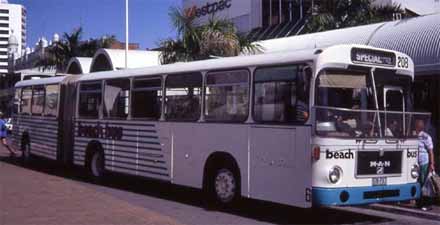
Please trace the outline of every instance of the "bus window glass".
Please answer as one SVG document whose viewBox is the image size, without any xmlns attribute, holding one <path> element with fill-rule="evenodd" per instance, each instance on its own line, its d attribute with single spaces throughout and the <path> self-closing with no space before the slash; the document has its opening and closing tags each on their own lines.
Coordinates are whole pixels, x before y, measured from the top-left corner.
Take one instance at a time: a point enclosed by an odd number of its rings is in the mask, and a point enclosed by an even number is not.
<svg viewBox="0 0 440 225">
<path fill-rule="evenodd" d="M 133 118 L 143 118 L 157 120 L 161 117 L 162 95 L 162 81 L 160 77 L 150 78 L 138 79 L 134 80 L 133 87 L 132 95 L 131 113 Z"/>
<path fill-rule="evenodd" d="M 101 106 L 102 88 L 101 82 L 92 82 L 90 83 L 81 83 L 80 87 L 79 106 L 79 115 L 80 117 L 89 118 L 98 118 L 100 114 L 99 114 Z"/>
<path fill-rule="evenodd" d="M 13 113 L 16 114 L 20 113 L 20 108 L 21 102 L 20 104 L 21 94 L 21 90 L 22 92 L 21 88 L 17 88 L 15 91 L 14 99 L 13 104 Z"/>
<path fill-rule="evenodd" d="M 45 91 L 44 86 L 38 86 L 33 88 L 32 97 L 32 109 L 31 111 L 33 115 L 42 115 L 44 109 Z"/>
<path fill-rule="evenodd" d="M 308 95 L 310 75 L 305 72 L 301 66 L 280 66 L 278 67 L 274 67 L 257 69 L 255 73 L 255 85 L 254 108 L 254 119 L 259 122 L 292 123 L 304 123 L 308 118 Z"/>
<path fill-rule="evenodd" d="M 242 122 L 247 119 L 248 112 L 249 78 L 249 73 L 245 70 L 235 71 L 215 72 L 207 74 L 207 80 L 205 102 L 205 117 L 206 121 Z"/>
<path fill-rule="evenodd" d="M 165 113 L 166 119 L 170 120 L 179 121 L 195 121 L 199 119 L 200 115 L 201 98 L 202 78 L 201 74 L 197 73 L 191 74 L 173 75 L 167 76 L 166 85 Z"/>
<path fill-rule="evenodd" d="M 48 116 L 52 116 L 56 117 L 58 114 L 58 103 L 59 89 L 59 85 L 47 85 L 46 87 L 45 106 L 45 115 Z"/>
<path fill-rule="evenodd" d="M 379 126 L 378 117 L 375 111 L 375 105 L 373 88 L 370 77 L 367 72 L 361 71 L 349 71 L 327 70 L 320 73 L 317 80 L 317 92 L 316 96 L 317 100 L 316 115 L 316 129 L 318 135 L 338 137 L 364 137 L 379 136 Z"/>
<path fill-rule="evenodd" d="M 104 113 L 105 117 L 110 118 L 121 118 L 126 119 L 128 115 L 129 100 L 130 94 L 130 79 L 115 79 L 106 81 L 105 85 L 104 94 Z"/>
<path fill-rule="evenodd" d="M 31 105 L 32 91 L 32 87 L 26 87 L 22 89 L 21 104 L 21 110 L 20 110 L 22 114 L 25 114 L 30 115 L 31 111 Z"/>
</svg>

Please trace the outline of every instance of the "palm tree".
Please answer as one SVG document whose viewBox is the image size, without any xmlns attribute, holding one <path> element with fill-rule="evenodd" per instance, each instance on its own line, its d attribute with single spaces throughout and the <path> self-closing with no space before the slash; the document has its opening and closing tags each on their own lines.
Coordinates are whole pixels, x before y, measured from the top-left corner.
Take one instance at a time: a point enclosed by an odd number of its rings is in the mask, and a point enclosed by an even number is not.
<svg viewBox="0 0 440 225">
<path fill-rule="evenodd" d="M 162 52 L 161 58 L 162 64 L 167 64 L 182 61 L 184 62 L 197 60 L 208 59 L 214 57 L 222 57 L 235 56 L 244 50 L 249 53 L 255 53 L 259 52 L 259 46 L 253 44 L 247 39 L 245 35 L 238 33 L 234 25 L 231 21 L 223 19 L 218 19 L 212 16 L 205 25 L 198 26 L 195 22 L 196 17 L 193 15 L 185 15 L 180 8 L 172 7 L 170 10 L 169 15 L 177 32 L 177 39 L 168 38 L 159 44 Z"/>
<path fill-rule="evenodd" d="M 76 29 L 70 34 L 64 32 L 62 39 L 54 43 L 50 46 L 46 48 L 43 57 L 39 60 L 38 60 L 34 66 L 40 67 L 44 70 L 55 68 L 57 72 L 58 71 L 63 71 L 63 70 L 67 64 L 68 60 L 72 57 L 77 56 L 79 52 L 79 45 L 82 33 L 82 27 Z"/>
<path fill-rule="evenodd" d="M 45 49 L 45 54 L 34 66 L 42 68 L 43 70 L 52 69 L 56 69 L 57 72 L 62 71 L 66 68 L 68 61 L 73 57 L 92 57 L 99 48 L 106 48 L 110 46 L 112 42 L 116 40 L 114 36 L 105 37 L 98 39 L 91 39 L 87 41 L 81 41 L 82 37 L 83 31 L 82 27 L 74 29 L 71 33 L 64 33 L 60 41 L 54 43 L 50 46 Z"/>
<path fill-rule="evenodd" d="M 96 39 L 92 38 L 88 40 L 81 42 L 81 44 L 79 48 L 79 55 L 77 56 L 86 57 L 93 57 L 97 50 L 101 48 L 109 48 L 113 42 L 114 43 L 116 41 L 116 37 L 113 35 L 109 35 L 111 36 L 104 36 L 100 38 Z"/>
<path fill-rule="evenodd" d="M 326 1 L 318 2 L 312 10 L 312 15 L 305 26 L 304 33 L 311 33 L 334 29 L 356 26 L 392 20 L 394 14 L 399 13 L 404 15 L 404 11 L 400 7 L 400 5 L 392 4 L 394 5 L 373 5 L 371 0 L 353 0 L 349 1 L 345 0 L 330 0 Z"/>
</svg>

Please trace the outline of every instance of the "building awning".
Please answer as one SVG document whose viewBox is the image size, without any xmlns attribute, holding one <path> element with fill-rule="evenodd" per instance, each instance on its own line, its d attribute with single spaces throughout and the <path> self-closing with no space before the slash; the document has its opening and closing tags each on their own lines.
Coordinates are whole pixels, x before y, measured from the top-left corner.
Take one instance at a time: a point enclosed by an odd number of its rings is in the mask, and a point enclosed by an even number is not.
<svg viewBox="0 0 440 225">
<path fill-rule="evenodd" d="M 394 50 L 406 53 L 412 58 L 415 64 L 415 71 L 417 75 L 440 74 L 440 14 L 432 14 L 434 15 L 423 16 L 397 21 L 385 23 L 381 28 L 377 30 L 367 44 L 376 47 Z"/>
<path fill-rule="evenodd" d="M 90 73 L 94 72 L 105 71 L 112 71 L 116 70 L 125 69 L 125 50 L 113 49 L 99 49 L 95 54 L 92 61 L 90 68 Z M 139 68 L 151 66 L 155 66 L 160 65 L 160 52 L 158 51 L 132 50 L 128 50 L 128 68 Z"/>
<path fill-rule="evenodd" d="M 263 49 L 264 53 L 287 51 L 318 48 L 323 48 L 338 44 L 361 44 L 398 51 L 408 54 L 414 61 L 416 75 L 432 75 L 436 74 L 440 75 L 440 14 L 434 14 L 430 15 L 422 16 L 402 20 L 341 29 L 323 32 L 308 34 L 257 42 Z"/>
<path fill-rule="evenodd" d="M 67 74 L 80 74 L 89 73 L 92 61 L 92 58 L 90 57 L 74 57 L 69 60 L 68 65 L 65 72 Z"/>
</svg>

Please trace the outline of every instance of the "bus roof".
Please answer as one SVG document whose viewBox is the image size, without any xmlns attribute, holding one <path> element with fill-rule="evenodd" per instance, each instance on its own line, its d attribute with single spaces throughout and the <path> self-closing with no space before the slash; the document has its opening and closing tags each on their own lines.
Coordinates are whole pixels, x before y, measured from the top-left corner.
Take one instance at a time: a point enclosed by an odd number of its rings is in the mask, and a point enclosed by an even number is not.
<svg viewBox="0 0 440 225">
<path fill-rule="evenodd" d="M 395 51 L 383 49 L 362 45 L 351 45 L 337 45 L 322 49 L 311 49 L 295 51 L 253 55 L 249 56 L 243 56 L 229 57 L 217 59 L 211 59 L 185 63 L 179 63 L 142 68 L 114 71 L 107 71 L 88 74 L 80 78 L 79 81 L 89 81 L 105 79 L 119 78 L 154 75 L 167 74 L 185 73 L 197 71 L 210 71 L 230 69 L 257 66 L 263 66 L 281 64 L 286 64 L 294 62 L 299 62 L 316 61 L 318 71 L 322 68 L 326 66 L 340 65 L 345 66 L 352 65 L 351 52 L 353 48 L 376 50 L 384 52 L 391 52 L 395 54 L 396 58 L 405 54 Z M 412 60 L 408 57 L 411 65 L 407 69 L 403 69 L 391 66 L 374 65 L 374 67 L 397 70 L 401 74 L 413 76 L 413 65 Z M 357 64 L 361 66 L 373 66 L 364 64 Z M 347 54 L 342 54 L 344 52 Z"/>
<path fill-rule="evenodd" d="M 99 72 L 88 74 L 80 78 L 79 81 L 87 81 L 104 79 L 115 78 L 139 76 L 150 75 L 184 73 L 197 71 L 218 70 L 247 67 L 256 66 L 260 66 L 276 64 L 284 64 L 294 62 L 304 62 L 313 60 L 317 56 L 313 53 L 317 50 L 308 50 L 283 53 L 263 54 L 248 56 L 224 57 L 226 58 L 213 59 L 184 63 L 177 63 L 143 68 L 112 71 Z"/>
<path fill-rule="evenodd" d="M 21 81 L 16 84 L 15 87 L 19 87 L 30 86 L 39 85 L 56 84 L 61 82 L 68 76 L 58 76 L 56 77 L 44 78 L 38 79 L 34 79 Z"/>
<path fill-rule="evenodd" d="M 111 71 L 95 72 L 78 76 L 78 81 L 90 81 L 108 79 L 167 74 L 185 73 L 199 71 L 210 71 L 230 69 L 257 66 L 262 66 L 286 64 L 294 62 L 305 62 L 317 60 L 317 71 L 326 66 L 341 65 L 347 66 L 352 63 L 349 53 L 352 48 L 359 48 L 372 49 L 394 53 L 398 56 L 406 54 L 390 50 L 381 49 L 363 45 L 336 45 L 323 49 L 311 49 L 287 52 L 281 52 L 266 54 L 262 54 L 247 56 L 225 57 L 226 58 L 204 60 L 184 63 L 179 63 L 141 68 Z M 15 87 L 61 83 L 67 76 L 22 81 L 17 83 Z M 413 64 L 410 58 L 411 67 L 403 71 L 405 74 L 413 76 Z M 344 50 L 348 54 L 341 54 Z M 389 67 L 386 69 L 395 69 L 397 68 Z"/>
</svg>

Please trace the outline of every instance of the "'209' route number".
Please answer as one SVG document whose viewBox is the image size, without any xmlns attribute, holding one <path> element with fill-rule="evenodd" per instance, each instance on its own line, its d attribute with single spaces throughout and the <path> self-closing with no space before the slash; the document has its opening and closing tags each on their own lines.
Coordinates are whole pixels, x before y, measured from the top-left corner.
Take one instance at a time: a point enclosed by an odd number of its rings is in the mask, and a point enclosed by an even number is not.
<svg viewBox="0 0 440 225">
<path fill-rule="evenodd" d="M 409 61 L 408 57 L 403 57 L 399 56 L 398 59 L 397 66 L 401 68 L 408 68 L 409 66 Z"/>
</svg>

